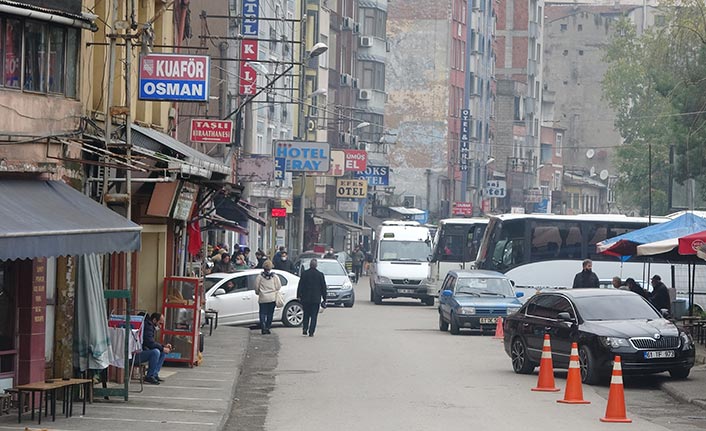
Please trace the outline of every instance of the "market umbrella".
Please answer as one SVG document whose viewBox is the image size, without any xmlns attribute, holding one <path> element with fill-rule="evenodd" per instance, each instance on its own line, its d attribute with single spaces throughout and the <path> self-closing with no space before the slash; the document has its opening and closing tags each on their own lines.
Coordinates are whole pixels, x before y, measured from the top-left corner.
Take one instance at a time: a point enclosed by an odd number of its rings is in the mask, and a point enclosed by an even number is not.
<svg viewBox="0 0 706 431">
<path fill-rule="evenodd" d="M 706 229 L 705 231 L 697 232 L 693 234 L 682 237 L 678 239 L 679 253 L 683 255 L 691 255 L 698 254 L 699 249 L 706 243 Z"/>
</svg>

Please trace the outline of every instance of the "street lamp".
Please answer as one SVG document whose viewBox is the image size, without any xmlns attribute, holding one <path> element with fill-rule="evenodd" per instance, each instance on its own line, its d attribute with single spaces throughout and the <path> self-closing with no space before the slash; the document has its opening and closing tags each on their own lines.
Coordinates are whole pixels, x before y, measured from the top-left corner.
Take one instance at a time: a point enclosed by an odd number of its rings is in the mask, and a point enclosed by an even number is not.
<svg viewBox="0 0 706 431">
<path fill-rule="evenodd" d="M 372 124 L 368 122 L 361 122 L 361 123 L 355 126 L 354 129 L 354 130 L 358 130 L 369 126 Z"/>
</svg>

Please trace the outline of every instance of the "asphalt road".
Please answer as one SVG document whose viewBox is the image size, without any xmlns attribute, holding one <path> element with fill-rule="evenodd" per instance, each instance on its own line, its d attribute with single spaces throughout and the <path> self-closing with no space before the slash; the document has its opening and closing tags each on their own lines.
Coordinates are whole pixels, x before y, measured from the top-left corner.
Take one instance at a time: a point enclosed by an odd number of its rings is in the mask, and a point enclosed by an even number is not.
<svg viewBox="0 0 706 431">
<path fill-rule="evenodd" d="M 501 342 L 491 337 L 467 334 L 455 336 L 437 331 L 437 309 L 411 300 L 385 301 L 379 307 L 368 302 L 368 279 L 363 278 L 357 288 L 355 308 L 329 308 L 320 316 L 316 337 L 302 337 L 299 328 L 275 328 L 271 336 L 253 335 L 236 393 L 236 399 L 227 430 L 398 430 L 473 429 L 498 430 L 604 430 L 622 426 L 646 431 L 653 430 L 693 431 L 706 429 L 706 411 L 679 403 L 658 389 L 659 377 L 626 379 L 626 402 L 632 425 L 605 424 L 598 420 L 605 414 L 608 387 L 583 387 L 585 399 L 592 402 L 588 405 L 566 405 L 555 403 L 564 393 L 537 393 L 529 390 L 536 385 L 536 375 L 522 376 L 514 374 Z M 563 389 L 565 373 L 557 372 L 557 386 Z"/>
</svg>

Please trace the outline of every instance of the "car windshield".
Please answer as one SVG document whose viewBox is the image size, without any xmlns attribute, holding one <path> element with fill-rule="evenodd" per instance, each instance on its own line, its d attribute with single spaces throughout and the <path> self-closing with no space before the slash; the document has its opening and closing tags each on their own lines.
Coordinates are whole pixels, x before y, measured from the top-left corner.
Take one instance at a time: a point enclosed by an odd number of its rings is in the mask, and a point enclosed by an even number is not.
<svg viewBox="0 0 706 431">
<path fill-rule="evenodd" d="M 318 261 L 317 269 L 325 275 L 347 275 L 344 269 L 339 262 L 327 261 Z"/>
<path fill-rule="evenodd" d="M 430 258 L 431 252 L 431 248 L 428 243 L 421 241 L 396 241 L 386 240 L 380 242 L 379 256 L 381 261 L 422 261 L 426 262 Z"/>
<path fill-rule="evenodd" d="M 208 292 L 213 286 L 220 282 L 224 278 L 220 277 L 206 277 L 204 280 L 204 292 Z"/>
<path fill-rule="evenodd" d="M 456 285 L 455 294 L 486 295 L 508 297 L 514 296 L 511 284 L 508 279 L 498 278 L 477 278 L 458 278 Z"/>
<path fill-rule="evenodd" d="M 578 311 L 584 320 L 589 321 L 622 320 L 650 320 L 662 318 L 641 296 L 635 294 L 633 295 L 623 295 L 619 297 L 607 296 L 595 296 L 575 298 L 574 301 Z"/>
</svg>

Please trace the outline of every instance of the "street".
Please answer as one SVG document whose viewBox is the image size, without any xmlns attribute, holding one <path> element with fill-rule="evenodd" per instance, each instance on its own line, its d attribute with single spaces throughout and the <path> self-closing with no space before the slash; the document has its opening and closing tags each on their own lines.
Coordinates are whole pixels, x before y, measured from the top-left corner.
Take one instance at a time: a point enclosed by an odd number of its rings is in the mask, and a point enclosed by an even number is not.
<svg viewBox="0 0 706 431">
<path fill-rule="evenodd" d="M 564 393 L 539 393 L 529 391 L 536 383 L 537 375 L 523 376 L 514 374 L 500 341 L 488 336 L 465 334 L 454 336 L 438 331 L 436 307 L 423 306 L 418 300 L 386 300 L 378 307 L 368 301 L 368 279 L 362 278 L 356 289 L 357 301 L 353 309 L 329 308 L 321 315 L 315 338 L 302 337 L 300 330 L 276 327 L 271 337 L 253 335 L 227 429 L 307 430 L 364 430 L 368 429 L 399 430 L 461 429 L 472 425 L 478 429 L 566 430 L 571 428 L 583 430 L 601 430 L 616 426 L 598 421 L 605 414 L 608 386 L 583 386 L 584 397 L 591 405 L 564 405 L 556 403 Z M 645 378 L 626 378 L 626 400 L 628 417 L 642 430 L 700 430 L 706 428 L 706 412 L 689 404 L 681 404 L 659 389 L 659 380 L 669 378 L 665 375 Z M 557 387 L 564 388 L 566 372 L 557 370 Z"/>
</svg>

